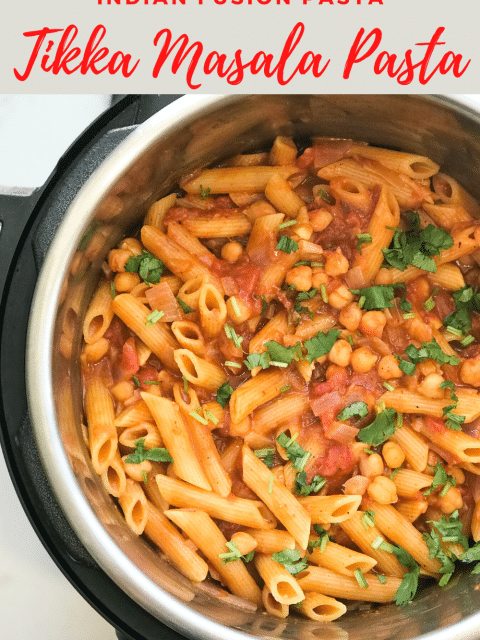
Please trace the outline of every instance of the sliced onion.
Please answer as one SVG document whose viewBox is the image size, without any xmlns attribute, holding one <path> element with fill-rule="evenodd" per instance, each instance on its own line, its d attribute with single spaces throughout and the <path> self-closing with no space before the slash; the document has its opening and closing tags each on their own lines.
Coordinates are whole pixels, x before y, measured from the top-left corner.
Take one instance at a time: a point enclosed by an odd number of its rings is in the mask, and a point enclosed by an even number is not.
<svg viewBox="0 0 480 640">
<path fill-rule="evenodd" d="M 229 276 L 220 278 L 223 286 L 224 291 L 227 296 L 234 296 L 241 292 L 239 292 L 237 284 L 233 278 Z"/>
<path fill-rule="evenodd" d="M 325 435 L 330 439 L 334 440 L 339 443 L 348 444 L 354 440 L 359 431 L 360 430 L 356 428 L 341 422 L 333 422 L 329 428 L 325 430 Z"/>
<path fill-rule="evenodd" d="M 177 301 L 167 282 L 161 282 L 146 290 L 145 294 L 149 304 L 152 309 L 155 310 L 163 311 L 164 314 L 160 320 L 162 322 L 170 322 L 182 320 L 183 316 Z"/>
</svg>

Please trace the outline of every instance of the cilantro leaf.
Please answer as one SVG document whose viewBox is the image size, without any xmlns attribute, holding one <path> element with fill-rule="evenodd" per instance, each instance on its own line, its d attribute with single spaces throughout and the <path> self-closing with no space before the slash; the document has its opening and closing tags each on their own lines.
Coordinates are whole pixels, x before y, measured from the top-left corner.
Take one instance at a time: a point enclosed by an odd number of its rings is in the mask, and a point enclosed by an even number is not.
<svg viewBox="0 0 480 640">
<path fill-rule="evenodd" d="M 319 548 L 320 554 L 324 551 L 327 543 L 330 539 L 328 534 L 324 528 L 317 524 L 313 525 L 314 530 L 319 536 L 319 540 L 310 540 L 308 543 L 307 550 L 311 553 L 314 548 Z"/>
<path fill-rule="evenodd" d="M 468 544 L 468 540 L 462 532 L 463 524 L 459 518 L 459 513 L 456 509 L 448 518 L 444 516 L 438 521 L 426 521 L 430 524 L 432 524 L 441 536 L 444 542 L 452 542 L 461 544 L 467 552 L 469 546 Z"/>
<path fill-rule="evenodd" d="M 200 186 L 200 195 L 203 201 L 204 200 L 209 196 L 211 190 L 208 186 L 205 190 L 201 184 Z"/>
<path fill-rule="evenodd" d="M 302 291 L 298 293 L 296 300 L 297 302 L 304 301 L 308 300 L 314 297 L 318 291 L 318 289 L 314 288 L 308 291 Z"/>
<path fill-rule="evenodd" d="M 145 438 L 140 438 L 134 442 L 135 450 L 134 452 L 125 458 L 125 462 L 129 464 L 140 464 L 147 460 L 159 462 L 173 462 L 173 459 L 166 448 L 155 448 L 145 449 Z"/>
<path fill-rule="evenodd" d="M 456 479 L 452 476 L 448 474 L 442 464 L 438 461 L 435 466 L 434 470 L 434 474 L 431 486 L 422 494 L 425 496 L 431 495 L 437 488 L 442 487 L 446 488 L 446 491 L 442 491 L 443 495 L 446 495 L 450 486 L 456 486 Z"/>
<path fill-rule="evenodd" d="M 300 551 L 293 549 L 286 549 L 272 554 L 271 559 L 284 566 L 287 571 L 293 575 L 295 575 L 306 569 L 309 564 L 305 558 L 301 559 L 301 555 Z"/>
<path fill-rule="evenodd" d="M 368 510 L 362 513 L 361 520 L 364 529 L 368 530 L 368 528 L 375 526 L 375 512 L 372 510 Z"/>
<path fill-rule="evenodd" d="M 282 362 L 287 364 L 291 364 L 292 360 L 299 361 L 302 357 L 302 352 L 301 343 L 299 342 L 292 346 L 286 347 L 273 340 L 269 340 L 265 345 L 271 360 L 275 362 Z"/>
<path fill-rule="evenodd" d="M 299 246 L 297 242 L 293 240 L 288 236 L 281 235 L 276 247 L 276 250 L 279 250 L 289 254 L 298 250 Z"/>
<path fill-rule="evenodd" d="M 385 260 L 392 266 L 402 271 L 406 269 L 409 264 L 426 271 L 435 273 L 437 268 L 432 256 L 440 255 L 441 251 L 453 247 L 453 239 L 448 233 L 430 224 L 422 230 L 420 226 L 419 215 L 410 211 L 411 228 L 407 232 L 396 228 L 391 245 L 388 249 L 383 249 Z"/>
<path fill-rule="evenodd" d="M 387 440 L 396 431 L 395 418 L 397 414 L 396 410 L 392 408 L 388 408 L 377 414 L 376 418 L 369 426 L 365 427 L 358 432 L 358 437 L 360 441 L 374 446 L 378 446 Z"/>
<path fill-rule="evenodd" d="M 343 421 L 351 418 L 357 415 L 359 418 L 363 418 L 367 416 L 369 412 L 368 407 L 366 403 L 362 401 L 358 401 L 351 404 L 342 410 L 337 416 L 337 420 Z"/>
<path fill-rule="evenodd" d="M 425 541 L 429 550 L 429 558 L 435 558 L 439 560 L 442 565 L 438 572 L 442 574 L 452 574 L 455 570 L 455 565 L 451 558 L 445 553 L 441 544 L 441 540 L 439 534 L 434 529 L 429 533 L 427 532 L 422 535 L 423 540 Z"/>
<path fill-rule="evenodd" d="M 401 371 L 407 375 L 411 376 L 414 375 L 416 368 L 415 364 L 411 362 L 409 362 L 401 358 L 401 357 L 397 355 L 394 357 L 398 360 L 399 364 L 398 365 Z"/>
<path fill-rule="evenodd" d="M 145 250 L 139 256 L 131 256 L 125 264 L 125 271 L 132 273 L 137 272 L 144 282 L 150 284 L 156 284 L 160 281 L 164 266 L 163 262 Z"/>
<path fill-rule="evenodd" d="M 474 562 L 480 562 L 480 542 L 476 542 L 472 547 L 466 550 L 463 554 L 458 557 L 463 562 L 469 563 Z"/>
<path fill-rule="evenodd" d="M 177 297 L 177 301 L 179 304 L 182 310 L 185 314 L 193 313 L 195 310 L 193 309 L 188 305 L 179 297 Z"/>
<path fill-rule="evenodd" d="M 458 365 L 460 361 L 459 357 L 449 355 L 444 353 L 434 337 L 431 342 L 427 343 L 422 342 L 422 347 L 419 349 L 412 344 L 408 345 L 405 350 L 405 352 L 411 361 L 416 364 L 424 361 L 429 358 L 435 360 L 440 364 L 450 364 L 454 366 Z"/>
<path fill-rule="evenodd" d="M 317 358 L 318 358 L 329 353 L 341 332 L 337 329 L 332 329 L 327 333 L 319 331 L 317 335 L 304 342 L 304 345 L 307 350 L 307 353 L 305 357 L 310 364 Z"/>
<path fill-rule="evenodd" d="M 293 466 L 300 472 L 304 469 L 306 463 L 311 456 L 310 452 L 307 452 L 296 442 L 295 437 L 289 438 L 283 431 L 276 439 L 279 445 L 285 448 L 286 452 L 287 458 L 293 462 Z"/>
<path fill-rule="evenodd" d="M 270 366 L 270 360 L 268 352 L 266 351 L 260 354 L 258 353 L 253 353 L 248 355 L 245 361 L 243 361 L 247 368 L 251 370 L 260 365 L 264 370 Z"/>
<path fill-rule="evenodd" d="M 243 560 L 244 562 L 248 562 L 252 560 L 254 556 L 254 550 L 245 556 L 241 554 L 235 541 L 226 542 L 226 545 L 230 552 L 219 554 L 219 556 L 222 560 L 222 566 L 230 562 L 239 560 Z"/>
<path fill-rule="evenodd" d="M 406 606 L 414 597 L 418 588 L 418 580 L 420 573 L 420 567 L 406 550 L 399 546 L 394 545 L 392 551 L 401 565 L 409 569 L 409 570 L 404 576 L 395 596 L 395 603 L 399 606 Z"/>
<path fill-rule="evenodd" d="M 310 485 L 306 483 L 306 471 L 301 471 L 297 473 L 295 479 L 294 491 L 297 495 L 306 496 L 310 495 L 312 493 L 317 493 L 326 483 L 326 479 L 319 475 L 315 475 Z"/>
<path fill-rule="evenodd" d="M 265 465 L 269 468 L 273 468 L 273 459 L 275 451 L 273 448 L 266 448 L 262 449 L 254 450 L 254 454 L 263 461 Z"/>
<path fill-rule="evenodd" d="M 394 285 L 379 285 L 361 289 L 351 289 L 350 292 L 364 298 L 363 308 L 368 311 L 393 307 L 392 301 L 395 296 L 394 291 Z"/>
<path fill-rule="evenodd" d="M 367 233 L 359 233 L 358 235 L 357 233 L 357 238 L 356 247 L 360 254 L 361 256 L 361 245 L 365 243 L 365 244 L 369 244 L 372 243 L 372 238 L 371 234 Z"/>
<path fill-rule="evenodd" d="M 229 399 L 233 392 L 233 389 L 229 383 L 225 381 L 217 391 L 216 400 L 224 409 Z"/>
<path fill-rule="evenodd" d="M 443 416 L 447 418 L 445 424 L 449 429 L 457 431 L 461 430 L 462 425 L 465 421 L 465 416 L 458 415 L 452 412 L 457 408 L 458 404 L 458 397 L 455 392 L 455 387 L 453 381 L 445 381 L 440 385 L 440 389 L 449 388 L 450 390 L 451 399 L 454 403 L 443 408 Z"/>
<path fill-rule="evenodd" d="M 471 287 L 467 285 L 454 292 L 453 296 L 456 306 L 456 311 L 445 317 L 443 321 L 444 325 L 460 331 L 466 333 L 471 330 L 472 326 L 470 312 L 480 312 L 480 293 L 475 292 Z"/>
</svg>

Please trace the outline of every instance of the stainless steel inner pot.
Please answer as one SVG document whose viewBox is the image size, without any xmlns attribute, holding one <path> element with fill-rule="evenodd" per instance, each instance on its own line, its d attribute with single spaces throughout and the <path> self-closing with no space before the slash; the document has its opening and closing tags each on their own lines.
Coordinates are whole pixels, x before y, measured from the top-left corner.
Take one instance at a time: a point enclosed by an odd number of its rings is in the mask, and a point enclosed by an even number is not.
<svg viewBox="0 0 480 640">
<path fill-rule="evenodd" d="M 383 606 L 371 610 L 360 606 L 336 623 L 320 624 L 295 618 L 285 622 L 237 605 L 234 598 L 225 601 L 190 583 L 165 562 L 147 542 L 131 533 L 91 467 L 82 437 L 79 362 L 80 341 L 86 305 L 96 285 L 102 263 L 110 248 L 138 226 L 149 205 L 170 190 L 181 175 L 235 153 L 261 149 L 280 134 L 302 139 L 314 135 L 350 138 L 430 156 L 474 195 L 480 198 L 480 113 L 467 96 L 351 95 L 285 95 L 281 96 L 185 96 L 137 127 L 92 175 L 71 204 L 51 246 L 39 278 L 31 314 L 28 340 L 27 369 L 30 412 L 44 467 L 59 502 L 76 534 L 100 566 L 126 593 L 150 613 L 188 637 L 229 640 L 248 637 L 335 640 L 405 640 L 418 637 L 440 640 L 466 640 L 480 637 L 480 592 L 473 589 L 478 579 L 467 574 L 455 579 L 444 589 L 429 587 L 409 607 Z"/>
</svg>

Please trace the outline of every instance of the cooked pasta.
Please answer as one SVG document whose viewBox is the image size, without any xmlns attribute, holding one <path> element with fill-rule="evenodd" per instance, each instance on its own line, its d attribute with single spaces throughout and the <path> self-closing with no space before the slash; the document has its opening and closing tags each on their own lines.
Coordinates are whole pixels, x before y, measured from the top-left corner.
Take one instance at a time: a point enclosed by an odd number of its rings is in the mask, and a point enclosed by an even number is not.
<svg viewBox="0 0 480 640">
<path fill-rule="evenodd" d="M 344 600 L 409 604 L 420 581 L 437 579 L 443 587 L 453 574 L 455 560 L 469 561 L 467 533 L 480 540 L 480 506 L 476 476 L 480 474 L 480 329 L 479 206 L 457 181 L 441 173 L 435 161 L 417 154 L 319 138 L 300 153 L 292 138 L 278 136 L 270 150 L 236 156 L 217 167 L 202 168 L 181 180 L 177 191 L 150 205 L 138 239 L 128 238 L 109 254 L 108 267 L 86 313 L 81 361 L 85 393 L 85 419 L 93 467 L 135 534 L 145 536 L 191 581 L 219 581 L 236 596 L 280 619 L 298 613 L 315 621 L 329 623 L 348 611 Z M 71 348 L 72 334 L 67 316 L 61 328 Z"/>
</svg>

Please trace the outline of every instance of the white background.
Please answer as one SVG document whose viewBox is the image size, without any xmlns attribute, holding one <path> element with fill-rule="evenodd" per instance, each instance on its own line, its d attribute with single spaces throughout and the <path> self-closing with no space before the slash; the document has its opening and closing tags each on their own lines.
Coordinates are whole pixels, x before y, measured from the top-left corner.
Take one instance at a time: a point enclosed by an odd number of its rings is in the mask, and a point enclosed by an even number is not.
<svg viewBox="0 0 480 640">
<path fill-rule="evenodd" d="M 116 636 L 112 627 L 89 606 L 63 576 L 37 538 L 23 511 L 12 484 L 1 451 L 0 453 L 0 637 L 9 640 L 114 640 Z M 33 187 L 42 185 L 65 150 L 83 130 L 109 103 L 109 96 L 18 96 L 0 95 L 0 192 L 4 186 Z"/>
</svg>

